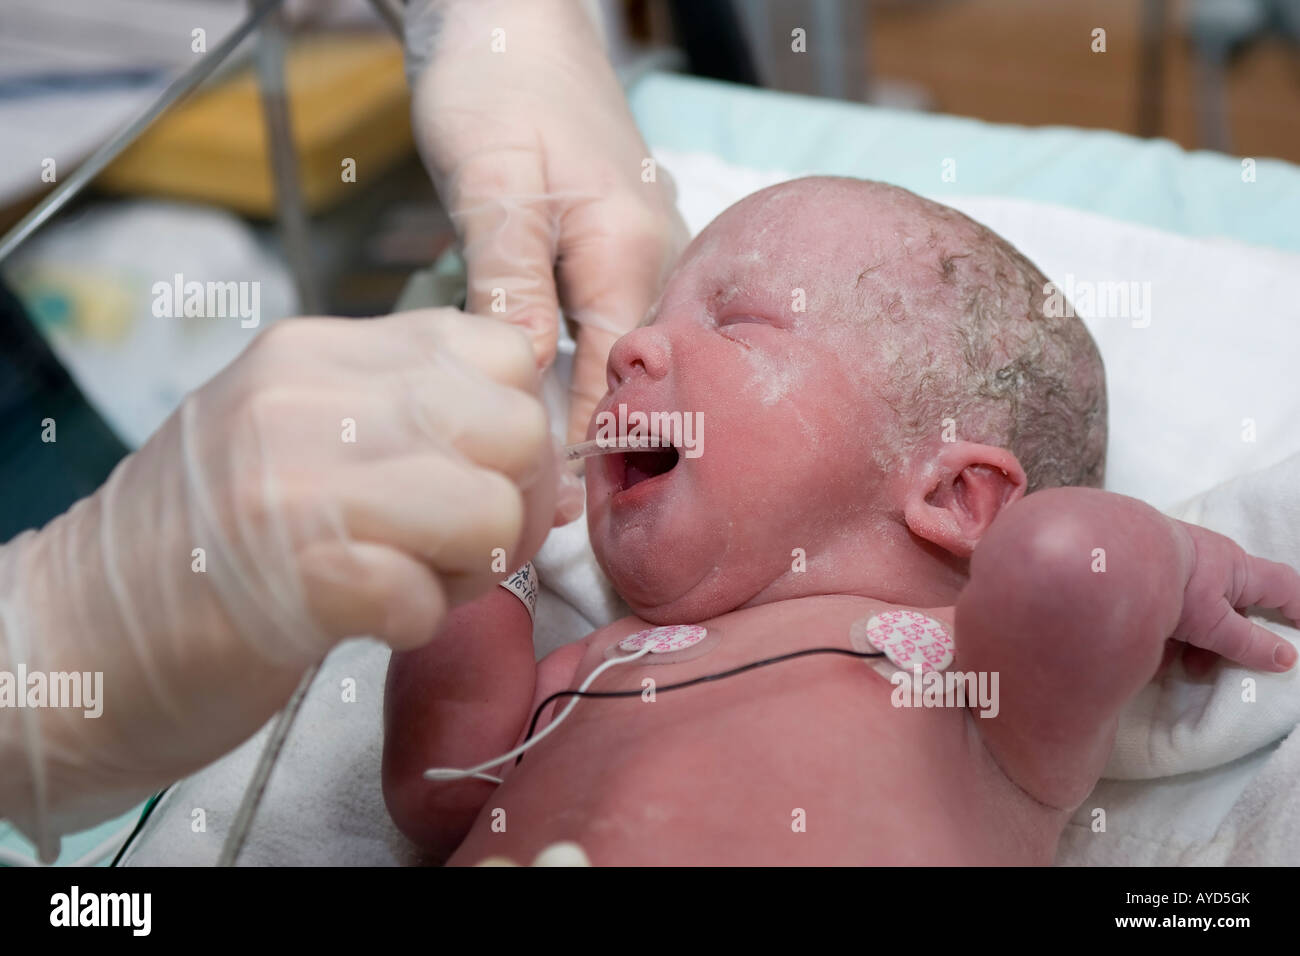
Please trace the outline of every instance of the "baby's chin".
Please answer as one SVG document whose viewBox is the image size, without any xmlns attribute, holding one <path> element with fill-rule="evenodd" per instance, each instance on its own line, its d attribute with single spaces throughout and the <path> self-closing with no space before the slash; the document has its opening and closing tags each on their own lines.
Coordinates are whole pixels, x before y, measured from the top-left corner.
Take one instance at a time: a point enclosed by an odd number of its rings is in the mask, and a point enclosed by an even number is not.
<svg viewBox="0 0 1300 956">
<path fill-rule="evenodd" d="M 639 539 L 629 537 L 617 543 L 606 542 L 603 537 L 593 536 L 592 545 L 597 560 L 615 590 L 636 614 L 653 623 L 667 623 L 700 577 L 671 559 L 671 552 L 657 543 L 657 534 Z"/>
<path fill-rule="evenodd" d="M 697 623 L 737 609 L 750 597 L 748 593 L 719 569 L 716 555 L 697 553 L 689 547 L 666 547 L 649 542 L 619 549 L 600 547 L 593 538 L 593 547 L 598 561 L 614 588 L 636 615 L 653 624 Z"/>
<path fill-rule="evenodd" d="M 734 498 L 734 492 L 720 498 L 700 492 L 699 485 L 678 482 L 649 500 L 628 507 L 588 501 L 589 538 L 595 557 L 616 591 L 637 615 L 654 624 L 695 623 L 737 609 L 754 595 L 753 581 L 746 580 L 746 570 L 729 557 L 737 543 L 732 538 L 736 526 L 746 526 L 745 515 L 729 511 L 725 502 Z"/>
</svg>

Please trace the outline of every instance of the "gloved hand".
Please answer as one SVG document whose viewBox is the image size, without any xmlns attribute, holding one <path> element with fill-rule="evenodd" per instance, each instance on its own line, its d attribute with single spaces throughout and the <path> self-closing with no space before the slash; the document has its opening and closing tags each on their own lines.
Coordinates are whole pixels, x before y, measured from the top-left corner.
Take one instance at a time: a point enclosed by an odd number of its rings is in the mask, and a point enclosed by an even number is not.
<svg viewBox="0 0 1300 956">
<path fill-rule="evenodd" d="M 43 860 L 54 859 L 60 833 L 127 808 L 143 795 L 204 765 L 251 735 L 287 700 L 304 670 L 346 636 L 371 634 L 402 650 L 428 641 L 449 606 L 481 594 L 533 555 L 557 513 L 572 519 L 581 509 L 581 487 L 563 484 L 543 408 L 532 394 L 537 375 L 528 339 L 505 324 L 443 308 L 366 321 L 294 318 L 268 328 L 236 361 L 184 402 L 144 447 L 120 463 L 102 488 L 40 531 L 24 534 L 0 549 L 0 672 L 102 672 L 102 716 L 86 717 L 84 709 L 0 709 L 0 812 L 36 842 Z"/>
<path fill-rule="evenodd" d="M 581 441 L 596 405 L 606 390 L 605 363 L 612 343 L 640 322 L 689 236 L 675 208 L 675 192 L 666 173 L 647 165 L 652 156 L 636 128 L 597 31 L 578 0 L 412 0 L 406 9 L 408 58 L 418 75 L 414 81 L 413 119 L 417 144 L 460 237 L 468 272 L 468 312 L 500 316 L 530 332 L 541 368 L 554 360 L 558 329 L 557 294 L 567 316 L 579 324 L 570 402 L 569 441 Z"/>
</svg>

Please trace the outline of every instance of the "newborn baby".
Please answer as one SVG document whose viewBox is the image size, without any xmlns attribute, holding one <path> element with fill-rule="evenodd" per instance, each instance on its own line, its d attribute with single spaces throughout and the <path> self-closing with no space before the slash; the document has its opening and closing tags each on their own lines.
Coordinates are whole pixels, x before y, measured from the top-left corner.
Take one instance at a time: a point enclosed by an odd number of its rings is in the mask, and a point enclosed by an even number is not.
<svg viewBox="0 0 1300 956">
<path fill-rule="evenodd" d="M 1262 670 L 1285 671 L 1297 658 L 1291 645 L 1237 612 L 1256 604 L 1300 620 L 1300 575 L 1286 566 L 1247 556 L 1227 538 L 1169 519 L 1137 500 L 1102 491 L 1107 432 L 1103 362 L 1080 320 L 1044 306 L 1052 290 L 1035 266 L 995 234 L 954 211 L 892 186 L 848 179 L 809 178 L 762 190 L 726 210 L 690 245 L 644 324 L 614 345 L 598 419 L 617 410 L 696 414 L 707 427 L 698 458 L 675 451 L 632 451 L 590 459 L 586 474 L 589 533 L 599 563 L 634 613 L 534 663 L 530 612 L 504 588 L 454 611 L 427 648 L 393 656 L 385 703 L 384 795 L 397 826 L 436 860 L 472 864 L 498 855 L 525 863 L 556 841 L 576 841 L 594 864 L 1050 864 L 1065 823 L 1103 772 L 1123 706 L 1177 653 L 1193 671 L 1222 656 Z M 590 688 L 629 696 L 581 700 L 557 730 L 491 780 L 428 781 L 425 768 L 476 766 L 526 739 L 534 709 L 556 691 L 576 688 L 630 636 L 655 625 L 700 625 L 708 635 L 697 645 L 610 668 Z M 996 700 L 913 694 L 938 669 L 981 676 Z M 881 646 L 890 657 L 809 654 L 676 690 L 669 685 L 809 649 L 873 653 Z M 534 735 L 572 698 L 547 706 Z"/>
</svg>

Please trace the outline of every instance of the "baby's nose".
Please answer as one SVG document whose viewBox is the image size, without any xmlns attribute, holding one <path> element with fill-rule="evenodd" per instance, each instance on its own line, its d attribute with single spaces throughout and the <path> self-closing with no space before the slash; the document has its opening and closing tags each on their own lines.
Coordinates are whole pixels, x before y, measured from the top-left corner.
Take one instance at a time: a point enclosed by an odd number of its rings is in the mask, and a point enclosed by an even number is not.
<svg viewBox="0 0 1300 956">
<path fill-rule="evenodd" d="M 671 358 L 670 344 L 663 332 L 652 325 L 633 330 L 618 340 L 611 349 L 607 366 L 607 382 L 611 391 L 634 374 L 644 374 L 655 380 L 663 378 L 669 370 Z"/>
</svg>

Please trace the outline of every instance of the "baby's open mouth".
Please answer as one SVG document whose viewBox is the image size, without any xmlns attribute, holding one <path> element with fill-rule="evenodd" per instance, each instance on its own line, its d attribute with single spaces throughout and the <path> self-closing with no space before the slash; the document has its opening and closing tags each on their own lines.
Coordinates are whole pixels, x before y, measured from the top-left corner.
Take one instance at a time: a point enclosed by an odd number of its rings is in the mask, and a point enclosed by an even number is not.
<svg viewBox="0 0 1300 956">
<path fill-rule="evenodd" d="M 679 459 L 679 449 L 671 447 L 626 452 L 621 455 L 624 472 L 621 490 L 626 490 L 640 483 L 667 473 L 677 466 Z"/>
</svg>

